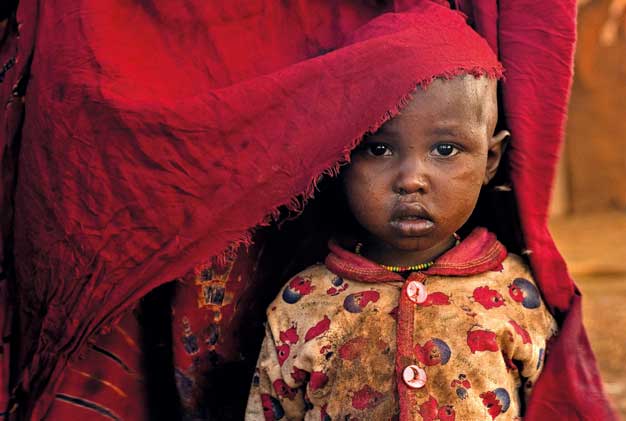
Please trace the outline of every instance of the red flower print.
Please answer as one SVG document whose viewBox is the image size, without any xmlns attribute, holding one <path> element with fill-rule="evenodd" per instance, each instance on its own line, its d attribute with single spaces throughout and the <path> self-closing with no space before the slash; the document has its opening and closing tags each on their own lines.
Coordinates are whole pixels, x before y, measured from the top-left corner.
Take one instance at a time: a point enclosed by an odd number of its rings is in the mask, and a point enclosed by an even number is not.
<svg viewBox="0 0 626 421">
<path fill-rule="evenodd" d="M 438 419 L 441 421 L 455 421 L 455 411 L 453 406 L 451 405 L 445 405 L 441 407 L 440 407 L 438 411 Z"/>
<path fill-rule="evenodd" d="M 365 337 L 357 337 L 352 339 L 351 339 L 342 345 L 338 350 L 340 358 L 347 360 L 353 360 L 359 357 L 360 353 L 364 350 L 367 345 L 368 341 Z"/>
<path fill-rule="evenodd" d="M 375 407 L 381 403 L 384 395 L 381 393 L 373 389 L 368 385 L 364 385 L 359 391 L 355 392 L 352 398 L 352 407 L 359 410 L 371 409 Z"/>
<path fill-rule="evenodd" d="M 332 349 L 332 345 L 328 344 L 323 346 L 322 346 L 319 351 L 319 352 L 321 355 L 325 354 L 331 350 Z"/>
<path fill-rule="evenodd" d="M 283 344 L 276 347 L 277 357 L 278 357 L 279 365 L 282 366 L 283 364 L 289 356 L 290 352 L 290 346 L 287 344 Z"/>
<path fill-rule="evenodd" d="M 295 366 L 292 367 L 292 371 L 290 374 L 295 383 L 300 384 L 304 383 L 309 375 L 310 374 L 306 371 L 301 369 Z"/>
<path fill-rule="evenodd" d="M 261 400 L 265 421 L 274 421 L 283 418 L 284 414 L 284 410 L 281 405 L 279 401 L 268 394 L 261 394 Z"/>
<path fill-rule="evenodd" d="M 493 332 L 486 330 L 469 330 L 467 333 L 467 343 L 472 353 L 476 353 L 478 351 L 490 351 L 495 352 L 499 350 L 496 334 Z"/>
<path fill-rule="evenodd" d="M 316 287 L 312 286 L 311 280 L 297 276 L 291 280 L 288 286 L 302 295 L 307 295 L 311 293 Z"/>
<path fill-rule="evenodd" d="M 436 305 L 450 305 L 450 299 L 449 295 L 447 295 L 441 292 L 434 292 L 427 295 L 426 300 L 422 303 L 418 305 L 425 307 Z"/>
<path fill-rule="evenodd" d="M 285 383 L 283 379 L 278 379 L 273 382 L 273 386 L 278 396 L 292 400 L 294 399 L 297 393 L 297 389 L 292 389 Z"/>
<path fill-rule="evenodd" d="M 471 388 L 471 384 L 466 375 L 464 374 L 460 374 L 457 379 L 452 380 L 451 385 L 451 387 L 462 387 L 467 389 Z"/>
<path fill-rule="evenodd" d="M 299 339 L 295 324 L 284 332 L 280 332 L 279 337 L 281 342 L 289 344 L 295 344 Z"/>
<path fill-rule="evenodd" d="M 328 381 L 328 377 L 325 373 L 318 371 L 312 371 L 310 377 L 309 384 L 309 388 L 313 391 L 317 390 L 325 386 Z"/>
<path fill-rule="evenodd" d="M 438 417 L 438 402 L 433 396 L 429 396 L 429 400 L 423 403 L 419 407 L 419 413 L 422 417 L 424 421 L 435 421 Z"/>
<path fill-rule="evenodd" d="M 489 414 L 492 418 L 492 420 L 502 413 L 504 413 L 508 410 L 511 401 L 509 393 L 503 388 L 498 388 L 494 390 L 482 393 L 478 396 L 482 399 L 483 404 L 487 409 Z"/>
<path fill-rule="evenodd" d="M 339 277 L 335 277 L 331 282 L 333 286 L 329 288 L 326 292 L 328 295 L 335 296 L 346 290 L 348 288 L 349 284 Z"/>
<path fill-rule="evenodd" d="M 506 355 L 504 351 L 502 351 L 502 355 L 507 371 L 508 372 L 517 370 L 517 367 L 514 363 L 511 358 Z"/>
<path fill-rule="evenodd" d="M 344 309 L 352 313 L 358 313 L 362 312 L 365 307 L 371 302 L 376 302 L 379 300 L 380 296 L 379 292 L 374 290 L 368 290 L 355 293 L 348 295 L 344 300 Z"/>
<path fill-rule="evenodd" d="M 320 335 L 328 330 L 330 326 L 330 319 L 325 314 L 324 318 L 315 325 L 308 330 L 305 335 L 305 343 L 316 337 Z"/>
<path fill-rule="evenodd" d="M 509 325 L 510 323 L 513 327 L 516 333 L 519 334 L 522 339 L 523 344 L 531 344 L 532 342 L 531 338 L 528 332 L 524 329 L 516 322 L 513 320 L 509 320 Z"/>
<path fill-rule="evenodd" d="M 522 289 L 517 286 L 513 284 L 512 284 L 510 285 L 509 286 L 509 294 L 514 301 L 519 302 L 521 303 L 524 299 L 524 294 Z"/>
<path fill-rule="evenodd" d="M 363 351 L 372 352 L 367 349 L 370 347 L 370 343 L 367 338 L 359 336 L 351 339 L 346 342 L 338 349 L 339 357 L 346 360 L 354 360 L 358 358 Z M 376 349 L 381 352 L 388 348 L 388 344 L 379 338 L 376 342 Z"/>
<path fill-rule="evenodd" d="M 537 309 L 541 304 L 541 297 L 538 288 L 530 281 L 524 278 L 516 278 L 509 286 L 509 293 L 511 297 L 525 308 L 530 309 Z"/>
<path fill-rule="evenodd" d="M 290 304 L 293 304 L 300 300 L 304 296 L 310 294 L 315 288 L 312 284 L 311 280 L 298 276 L 296 276 L 290 281 L 283 291 L 282 297 L 284 301 Z"/>
<path fill-rule="evenodd" d="M 453 405 L 442 405 L 440 408 L 436 399 L 432 395 L 429 396 L 429 400 L 421 404 L 419 408 L 419 413 L 422 417 L 424 421 L 433 421 L 437 420 L 444 421 L 455 421 L 455 413 Z"/>
<path fill-rule="evenodd" d="M 421 363 L 427 366 L 431 366 L 439 364 L 444 365 L 449 361 L 451 355 L 451 351 L 448 345 L 440 339 L 436 338 L 433 338 L 428 341 L 422 346 L 418 343 L 416 346 L 414 351 L 416 356 Z"/>
<path fill-rule="evenodd" d="M 497 291 L 490 288 L 486 286 L 482 286 L 477 288 L 473 291 L 473 299 L 477 302 L 481 304 L 485 309 L 490 309 L 499 307 L 505 304 L 504 299 L 501 294 Z"/>
</svg>

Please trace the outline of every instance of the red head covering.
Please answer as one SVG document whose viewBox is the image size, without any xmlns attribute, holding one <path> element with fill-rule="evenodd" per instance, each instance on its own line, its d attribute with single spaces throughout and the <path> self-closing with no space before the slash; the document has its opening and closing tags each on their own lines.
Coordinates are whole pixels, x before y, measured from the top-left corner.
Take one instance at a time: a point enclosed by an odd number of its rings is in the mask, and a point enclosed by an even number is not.
<svg viewBox="0 0 626 421">
<path fill-rule="evenodd" d="M 0 115 L 2 148 L 10 146 L 21 126 L 19 173 L 15 195 L 14 248 L 22 350 L 17 385 L 27 395 L 22 404 L 35 419 L 44 415 L 68 360 L 75 357 L 88 339 L 156 287 L 181 275 L 193 265 L 250 240 L 250 229 L 267 221 L 280 205 L 299 208 L 321 174 L 335 171 L 358 140 L 396 114 L 417 85 L 425 85 L 434 78 L 468 73 L 498 78 L 502 69 L 486 42 L 472 31 L 460 14 L 431 1 L 342 3 L 335 5 L 301 4 L 259 0 L 207 6 L 205 1 L 189 1 L 183 6 L 166 2 L 91 2 L 22 0 L 19 5 L 20 35 L 6 40 L 1 59 L 16 58 L 0 89 L 5 99 L 29 72 L 23 127 L 19 108 L 5 108 Z M 574 37 L 573 2 L 514 0 L 495 2 L 456 1 L 499 54 L 508 72 L 503 94 L 507 123 L 513 134 L 512 173 L 526 245 L 532 250 L 531 261 L 548 303 L 561 310 L 569 309 L 574 287 L 547 231 L 545 217 L 571 75 L 571 57 Z M 402 10 L 417 5 L 410 13 L 381 16 L 349 38 L 345 35 L 383 12 Z M 577 347 L 585 339 L 577 317 L 571 338 Z M 12 188 L 11 167 L 5 167 L 3 202 Z M 595 388 L 600 391 L 592 360 L 585 371 Z M 551 412 L 553 403 L 542 390 L 542 411 Z M 586 391 L 569 390 L 576 402 Z"/>
</svg>

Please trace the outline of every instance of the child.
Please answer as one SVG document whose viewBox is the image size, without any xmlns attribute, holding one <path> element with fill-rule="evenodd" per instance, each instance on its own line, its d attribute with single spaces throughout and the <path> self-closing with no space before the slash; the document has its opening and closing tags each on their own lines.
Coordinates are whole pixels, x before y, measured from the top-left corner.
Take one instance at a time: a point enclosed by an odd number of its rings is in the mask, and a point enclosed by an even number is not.
<svg viewBox="0 0 626 421">
<path fill-rule="evenodd" d="M 496 82 L 487 72 L 459 71 L 451 78 L 452 69 L 445 69 L 426 87 L 419 87 L 400 113 L 357 146 L 341 179 L 350 211 L 363 230 L 354 241 L 330 242 L 330 253 L 324 263 L 307 268 L 289 281 L 267 311 L 268 323 L 248 403 L 245 419 L 374 419 L 403 419 L 446 420 L 519 419 L 535 382 L 541 372 L 547 341 L 556 333 L 556 322 L 546 308 L 528 267 L 520 257 L 510 254 L 485 228 L 476 228 L 463 240 L 456 235 L 472 214 L 482 187 L 495 176 L 508 132 L 496 130 L 497 115 Z M 475 44 L 481 41 L 476 35 L 468 35 Z"/>
</svg>

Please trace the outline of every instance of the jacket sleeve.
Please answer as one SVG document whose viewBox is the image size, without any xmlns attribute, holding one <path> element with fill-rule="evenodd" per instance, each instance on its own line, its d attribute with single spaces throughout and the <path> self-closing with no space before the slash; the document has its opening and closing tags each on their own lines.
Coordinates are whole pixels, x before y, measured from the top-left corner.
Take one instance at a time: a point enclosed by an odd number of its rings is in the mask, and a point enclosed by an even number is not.
<svg viewBox="0 0 626 421">
<path fill-rule="evenodd" d="M 524 399 L 528 400 L 535 384 L 542 371 L 548 343 L 557 331 L 557 323 L 546 307 L 538 292 L 539 291 L 529 273 L 527 277 L 515 279 L 515 281 L 521 282 L 520 287 L 526 289 L 523 294 L 528 294 L 521 303 L 516 303 L 511 306 L 513 310 L 508 327 L 512 344 L 511 355 L 512 361 L 519 371 L 522 382 Z M 536 300 L 533 296 L 536 290 Z"/>
<path fill-rule="evenodd" d="M 303 391 L 305 387 L 293 387 L 291 379 L 283 378 L 283 372 L 278 356 L 277 345 L 269 327 L 266 327 L 266 334 L 263 342 L 252 382 L 245 414 L 245 420 L 249 421 L 258 420 L 300 420 L 304 419 L 306 408 Z"/>
</svg>

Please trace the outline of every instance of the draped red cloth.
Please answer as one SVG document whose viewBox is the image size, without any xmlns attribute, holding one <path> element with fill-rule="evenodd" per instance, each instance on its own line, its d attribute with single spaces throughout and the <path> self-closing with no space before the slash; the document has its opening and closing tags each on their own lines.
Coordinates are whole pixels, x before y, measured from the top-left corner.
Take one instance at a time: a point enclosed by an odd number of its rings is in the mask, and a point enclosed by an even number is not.
<svg viewBox="0 0 626 421">
<path fill-rule="evenodd" d="M 250 229 L 268 220 L 282 204 L 298 210 L 321 174 L 335 172 L 356 141 L 394 115 L 420 79 L 413 72 L 426 64 L 417 60 L 415 32 L 403 31 L 358 42 L 341 49 L 347 34 L 378 15 L 414 6 L 446 9 L 448 2 L 423 0 L 311 2 L 231 1 L 214 4 L 193 0 L 182 3 L 151 0 L 120 1 L 21 0 L 15 26 L 7 28 L 0 50 L 0 94 L 6 105 L 0 112 L 1 201 L 4 266 L 14 263 L 15 277 L 11 294 L 17 320 L 13 334 L 20 346 L 13 382 L 22 413 L 37 420 L 44 416 L 68 362 L 79 354 L 88 339 L 115 320 L 155 287 L 183 275 L 188 269 L 212 256 L 223 256 L 250 240 Z M 591 384 L 599 408 L 605 407 L 595 363 L 581 325 L 579 302 L 573 283 L 546 227 L 547 210 L 570 88 L 575 30 L 575 2 L 571 0 L 453 1 L 498 54 L 507 71 L 502 91 L 505 121 L 512 134 L 511 155 L 512 178 L 524 240 L 534 272 L 548 304 L 560 312 L 570 311 L 562 332 L 568 344 L 550 360 L 560 368 L 537 385 L 528 416 L 561 416 L 554 402 L 568 400 L 579 419 L 595 419 L 586 394 Z M 567 380 L 569 375 L 586 378 L 587 385 Z M 447 34 L 443 29 L 436 48 L 444 48 Z M 473 58 L 458 57 L 465 67 Z M 2 381 L 8 382 L 5 368 Z"/>
</svg>

